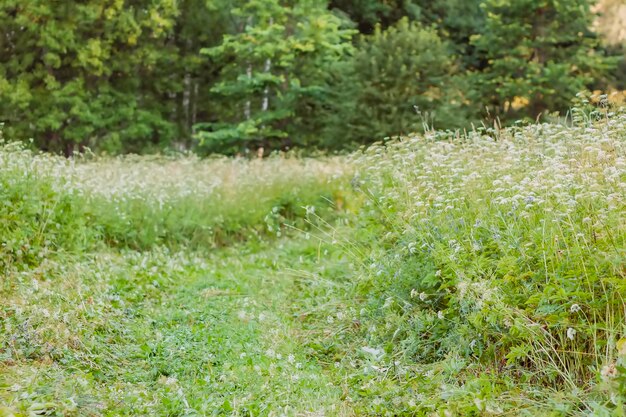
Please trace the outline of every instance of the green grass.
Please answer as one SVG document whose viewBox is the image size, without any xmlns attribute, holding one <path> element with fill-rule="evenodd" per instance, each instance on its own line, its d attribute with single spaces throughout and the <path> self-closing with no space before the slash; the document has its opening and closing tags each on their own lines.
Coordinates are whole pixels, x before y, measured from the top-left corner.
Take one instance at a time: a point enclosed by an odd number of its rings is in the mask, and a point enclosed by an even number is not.
<svg viewBox="0 0 626 417">
<path fill-rule="evenodd" d="M 8 276 L 18 287 L 5 288 L 3 294 L 10 292 L 9 307 L 4 310 L 4 335 L 9 337 L 4 348 L 0 397 L 13 413 L 27 415 L 35 409 L 44 409 L 50 415 L 300 415 L 325 411 L 332 414 L 342 411 L 341 391 L 321 370 L 321 365 L 302 351 L 295 337 L 297 318 L 290 314 L 290 301 L 298 297 L 300 278 L 286 268 L 322 268 L 324 262 L 317 259 L 317 243 L 290 240 L 279 243 L 277 247 L 246 245 L 225 249 L 214 256 L 200 257 L 192 254 L 158 251 L 146 254 L 131 251 L 120 254 L 105 253 L 74 263 L 69 259 L 45 265 L 44 279 L 22 282 L 19 276 Z M 294 266 L 293 258 L 301 260 Z"/>
<path fill-rule="evenodd" d="M 626 117 L 622 114 L 613 114 L 595 122 L 589 121 L 570 128 L 556 125 L 538 125 L 497 131 L 473 132 L 464 137 L 438 132 L 368 149 L 357 159 L 363 192 L 370 197 L 362 209 L 361 223 L 370 225 L 360 239 L 367 239 L 367 269 L 357 291 L 367 300 L 370 329 L 366 335 L 391 358 L 435 372 L 437 384 L 424 393 L 419 412 L 426 412 L 429 407 L 462 415 L 492 413 L 539 415 L 621 415 L 625 412 L 624 357 L 623 344 L 626 340 L 626 269 Z"/>
<path fill-rule="evenodd" d="M 462 136 L 441 131 L 376 146 L 350 157 L 312 160 L 276 156 L 264 161 L 181 158 L 88 158 L 72 161 L 31 153 L 10 142 L 0 148 L 0 233 L 0 416 L 228 415 L 243 416 L 450 416 L 493 415 L 562 416 L 577 415 L 624 416 L 626 395 L 626 119 L 623 113 L 574 114 L 576 126 L 542 125 L 470 132 Z"/>
</svg>

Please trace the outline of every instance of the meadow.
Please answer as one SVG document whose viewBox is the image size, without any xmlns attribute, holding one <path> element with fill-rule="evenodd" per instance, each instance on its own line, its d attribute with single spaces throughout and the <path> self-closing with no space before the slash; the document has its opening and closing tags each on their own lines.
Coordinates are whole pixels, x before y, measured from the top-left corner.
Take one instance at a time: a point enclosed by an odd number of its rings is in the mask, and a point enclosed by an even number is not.
<svg viewBox="0 0 626 417">
<path fill-rule="evenodd" d="M 386 141 L 346 156 L 306 158 L 281 153 L 264 159 L 221 158 L 200 159 L 192 155 L 104 157 L 88 154 L 69 159 L 33 152 L 10 140 L 0 143 L 0 417 L 153 415 L 158 416 L 376 416 L 567 415 L 624 416 L 626 398 L 626 114 L 621 110 L 603 109 L 591 112 L 574 111 L 571 123 L 519 125 L 504 129 L 485 127 L 462 133 L 427 130 L 423 135 Z"/>
</svg>

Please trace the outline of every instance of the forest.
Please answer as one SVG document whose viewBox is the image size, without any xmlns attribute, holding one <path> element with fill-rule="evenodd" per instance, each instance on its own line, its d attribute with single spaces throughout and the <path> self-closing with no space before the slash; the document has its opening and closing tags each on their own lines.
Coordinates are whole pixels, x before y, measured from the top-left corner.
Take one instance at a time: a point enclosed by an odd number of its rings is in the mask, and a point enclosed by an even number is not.
<svg viewBox="0 0 626 417">
<path fill-rule="evenodd" d="M 0 117 L 6 137 L 31 142 L 34 148 L 67 155 L 87 149 L 111 154 L 192 151 L 201 154 L 245 154 L 250 152 L 294 149 L 336 151 L 426 129 L 469 130 L 472 126 L 565 120 L 576 94 L 585 91 L 615 91 L 626 89 L 620 0 L 607 0 L 596 6 L 589 0 L 556 1 L 552 0 L 248 0 L 95 0 L 50 2 L 38 0 L 3 0 L 0 4 L 0 24 L 5 35 L 0 38 Z"/>
</svg>

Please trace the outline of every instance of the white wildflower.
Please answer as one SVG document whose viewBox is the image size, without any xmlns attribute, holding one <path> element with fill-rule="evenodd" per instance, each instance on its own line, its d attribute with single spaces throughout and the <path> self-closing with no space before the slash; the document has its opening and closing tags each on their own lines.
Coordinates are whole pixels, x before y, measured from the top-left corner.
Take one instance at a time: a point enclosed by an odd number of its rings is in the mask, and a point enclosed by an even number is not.
<svg viewBox="0 0 626 417">
<path fill-rule="evenodd" d="M 608 364 L 610 365 L 605 365 L 601 370 L 601 376 L 604 381 L 607 381 L 616 377 L 618 373 L 615 364 Z"/>
<path fill-rule="evenodd" d="M 575 329 L 570 327 L 569 329 L 568 327 L 566 334 L 568 339 L 573 340 L 574 340 L 575 336 L 577 332 Z"/>
<path fill-rule="evenodd" d="M 361 348 L 362 351 L 368 354 L 373 356 L 376 360 L 383 356 L 384 352 L 382 349 L 365 346 Z"/>
</svg>

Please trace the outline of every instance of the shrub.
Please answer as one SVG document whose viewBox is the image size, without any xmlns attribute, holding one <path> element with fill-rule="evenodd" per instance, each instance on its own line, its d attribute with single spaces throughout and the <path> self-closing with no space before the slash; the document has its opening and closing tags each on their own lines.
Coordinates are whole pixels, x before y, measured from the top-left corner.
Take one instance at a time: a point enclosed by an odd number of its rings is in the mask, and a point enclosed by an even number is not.
<svg viewBox="0 0 626 417">
<path fill-rule="evenodd" d="M 388 137 L 422 131 L 433 124 L 452 128 L 466 121 L 465 115 L 460 112 L 461 96 L 455 86 L 456 82 L 453 76 L 456 70 L 455 63 L 450 57 L 449 45 L 442 41 L 435 30 L 424 27 L 417 23 L 402 19 L 395 25 L 383 31 L 379 26 L 372 35 L 361 37 L 351 63 L 340 66 L 335 70 L 342 75 L 336 80 L 337 84 L 335 103 L 336 108 L 328 114 L 327 138 L 334 138 L 337 144 L 346 142 L 369 143 Z"/>
</svg>

